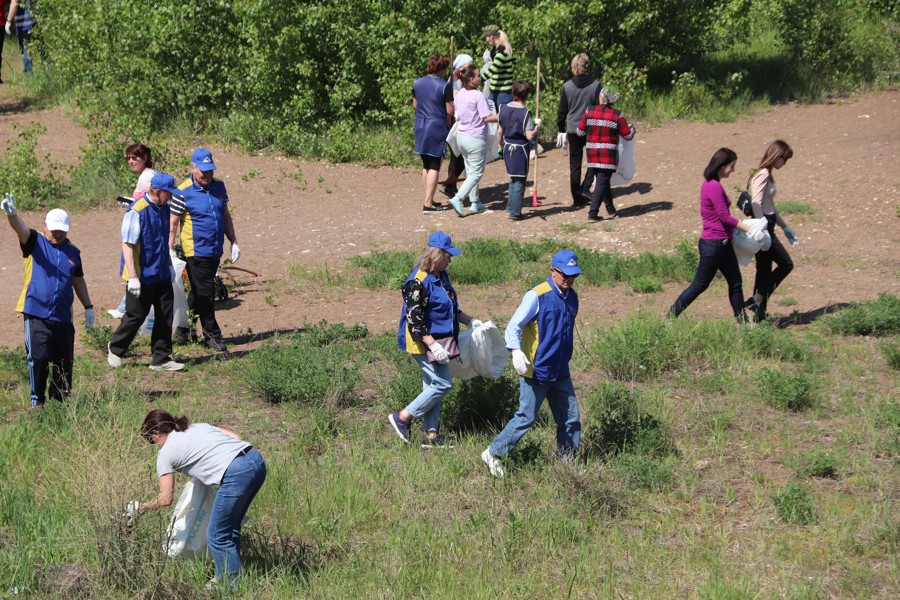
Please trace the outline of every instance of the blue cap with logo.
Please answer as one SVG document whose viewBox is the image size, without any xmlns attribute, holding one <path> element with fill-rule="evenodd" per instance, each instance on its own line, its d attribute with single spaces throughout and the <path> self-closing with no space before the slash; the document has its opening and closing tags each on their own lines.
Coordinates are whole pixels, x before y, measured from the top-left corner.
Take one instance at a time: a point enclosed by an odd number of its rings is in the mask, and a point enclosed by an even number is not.
<svg viewBox="0 0 900 600">
<path fill-rule="evenodd" d="M 453 246 L 449 235 L 441 231 L 438 231 L 431 234 L 428 239 L 428 246 L 441 249 L 447 252 L 452 256 L 457 256 L 461 254 L 461 251 Z"/>
<path fill-rule="evenodd" d="M 168 174 L 162 173 L 157 173 L 151 178 L 150 187 L 157 190 L 168 192 L 172 194 L 179 194 L 180 192 L 175 183 L 174 177 Z"/>
<path fill-rule="evenodd" d="M 199 148 L 192 153 L 191 161 L 199 170 L 204 172 L 214 170 L 216 169 L 211 152 L 210 152 L 204 148 Z"/>
<path fill-rule="evenodd" d="M 567 276 L 578 275 L 582 274 L 583 272 L 578 265 L 577 255 L 573 252 L 568 250 L 559 250 L 553 257 L 551 261 L 551 267 L 557 269 Z"/>
</svg>

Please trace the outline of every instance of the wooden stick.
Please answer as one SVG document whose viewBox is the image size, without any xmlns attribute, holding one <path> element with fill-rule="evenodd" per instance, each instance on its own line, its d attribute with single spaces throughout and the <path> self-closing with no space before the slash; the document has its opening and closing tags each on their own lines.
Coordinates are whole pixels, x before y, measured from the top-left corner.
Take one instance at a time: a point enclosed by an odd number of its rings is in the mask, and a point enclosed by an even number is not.
<svg viewBox="0 0 900 600">
<path fill-rule="evenodd" d="M 450 41 L 450 49 L 451 69 L 451 73 L 452 71 L 452 62 L 454 59 L 455 45 L 455 41 L 454 36 L 451 36 Z"/>
<path fill-rule="evenodd" d="M 537 207 L 541 206 L 541 202 L 538 199 L 538 146 L 536 142 L 535 149 L 535 160 L 533 184 L 532 203 L 532 207 Z M 536 78 L 536 105 L 535 118 L 539 118 L 540 112 L 540 58 L 537 58 L 537 62 L 536 69 L 537 73 Z M 535 140 L 539 137 L 536 133 Z"/>
</svg>

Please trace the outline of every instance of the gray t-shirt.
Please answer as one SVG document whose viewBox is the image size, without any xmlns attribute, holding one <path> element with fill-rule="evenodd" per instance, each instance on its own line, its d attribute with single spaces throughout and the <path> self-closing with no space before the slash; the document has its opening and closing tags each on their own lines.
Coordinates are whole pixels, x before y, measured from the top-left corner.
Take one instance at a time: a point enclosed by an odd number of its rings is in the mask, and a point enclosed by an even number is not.
<svg viewBox="0 0 900 600">
<path fill-rule="evenodd" d="M 233 460 L 241 451 L 250 446 L 246 441 L 235 439 L 225 434 L 217 427 L 203 423 L 190 424 L 185 432 L 174 431 L 169 434 L 165 443 L 159 451 L 157 458 L 157 472 L 160 477 L 177 470 L 208 485 L 216 485 L 220 483 L 225 472 Z"/>
</svg>

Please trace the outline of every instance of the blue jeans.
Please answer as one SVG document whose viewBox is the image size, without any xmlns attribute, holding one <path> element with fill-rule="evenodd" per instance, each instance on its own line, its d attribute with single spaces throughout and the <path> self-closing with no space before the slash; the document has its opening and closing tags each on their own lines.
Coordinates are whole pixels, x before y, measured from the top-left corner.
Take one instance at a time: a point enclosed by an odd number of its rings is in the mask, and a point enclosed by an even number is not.
<svg viewBox="0 0 900 600">
<path fill-rule="evenodd" d="M 492 90 L 489 95 L 489 99 L 494 105 L 494 112 L 499 113 L 500 106 L 511 103 L 513 99 L 512 93 L 508 91 L 500 92 Z"/>
<path fill-rule="evenodd" d="M 32 61 L 28 49 L 28 45 L 30 44 L 31 40 L 30 30 L 17 30 L 17 38 L 23 62 L 23 70 L 25 74 L 31 74 L 33 70 Z"/>
<path fill-rule="evenodd" d="M 702 292 L 706 290 L 714 278 L 717 271 L 720 271 L 727 281 L 729 289 L 729 298 L 735 317 L 741 317 L 743 313 L 743 303 L 742 280 L 740 270 L 731 240 L 708 240 L 701 238 L 698 243 L 699 260 L 695 276 L 691 284 L 680 295 L 670 309 L 669 314 L 675 318 L 688 307 Z"/>
<path fill-rule="evenodd" d="M 557 426 L 557 445 L 560 456 L 573 456 L 577 451 L 580 439 L 581 425 L 578 405 L 571 377 L 551 382 L 541 382 L 525 377 L 520 377 L 520 406 L 513 418 L 493 441 L 490 446 L 490 453 L 495 456 L 504 456 L 514 448 L 535 422 L 544 399 L 546 398 Z"/>
<path fill-rule="evenodd" d="M 267 471 L 265 462 L 257 449 L 252 449 L 245 455 L 236 457 L 226 470 L 218 489 L 211 513 L 210 521 L 207 533 L 208 545 L 214 560 L 216 578 L 223 582 L 233 580 L 241 571 L 240 552 L 240 532 L 242 523 L 250 504 L 265 480 Z"/>
<path fill-rule="evenodd" d="M 508 200 L 506 209 L 510 216 L 519 217 L 521 213 L 526 177 L 510 177 L 509 184 Z"/>
<path fill-rule="evenodd" d="M 425 431 L 438 431 L 441 404 L 443 399 L 450 391 L 452 387 L 452 380 L 449 364 L 430 363 L 426 354 L 415 354 L 413 357 L 422 371 L 423 377 L 423 391 L 404 409 L 417 418 L 422 418 Z"/>
</svg>

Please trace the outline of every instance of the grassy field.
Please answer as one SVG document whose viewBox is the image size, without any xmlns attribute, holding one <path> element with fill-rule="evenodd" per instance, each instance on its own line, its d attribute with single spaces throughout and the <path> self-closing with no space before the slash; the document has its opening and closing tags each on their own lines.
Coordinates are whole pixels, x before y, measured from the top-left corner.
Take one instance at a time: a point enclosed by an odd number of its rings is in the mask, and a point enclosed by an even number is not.
<svg viewBox="0 0 900 600">
<path fill-rule="evenodd" d="M 203 586 L 212 575 L 212 563 L 166 559 L 162 547 L 169 510 L 143 516 L 132 530 L 116 517 L 130 499 L 149 500 L 156 491 L 155 450 L 137 434 L 142 418 L 152 406 L 233 429 L 260 448 L 269 465 L 269 477 L 248 515 L 243 548 L 246 574 L 236 598 L 709 598 L 889 598 L 898 590 L 900 413 L 896 386 L 900 298 L 884 296 L 807 324 L 800 314 L 783 329 L 769 324 L 737 329 L 733 322 L 633 316 L 604 328 L 580 330 L 572 365 L 583 416 L 582 454 L 574 465 L 554 458 L 554 427 L 546 407 L 539 423 L 506 462 L 507 479 L 492 479 L 478 456 L 517 406 L 517 381 L 510 366 L 501 380 L 458 382 L 442 411 L 442 428 L 455 439 L 456 449 L 441 452 L 403 444 L 386 426 L 386 415 L 409 401 L 422 384 L 414 362 L 396 348 L 393 334 L 372 335 L 364 328 L 318 323 L 292 335 L 272 339 L 228 362 L 209 360 L 200 347 L 187 347 L 181 355 L 193 355 L 186 372 L 162 377 L 137 364 L 112 372 L 97 351 L 76 357 L 75 393 L 66 404 L 50 404 L 44 412 L 26 412 L 27 380 L 22 348 L 0 351 L 0 597 L 214 598 Z M 477 278 L 457 286 L 462 296 L 474 293 Z"/>
</svg>

